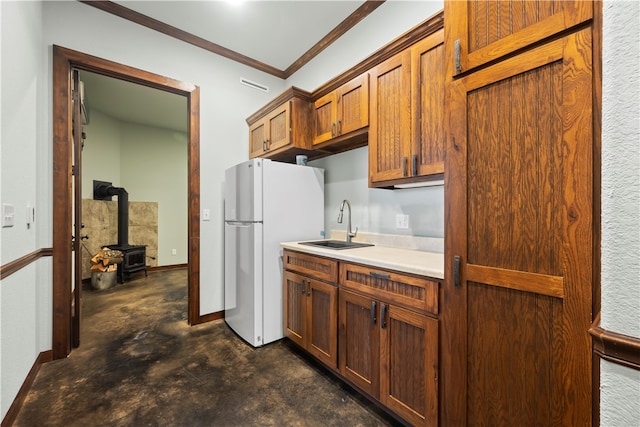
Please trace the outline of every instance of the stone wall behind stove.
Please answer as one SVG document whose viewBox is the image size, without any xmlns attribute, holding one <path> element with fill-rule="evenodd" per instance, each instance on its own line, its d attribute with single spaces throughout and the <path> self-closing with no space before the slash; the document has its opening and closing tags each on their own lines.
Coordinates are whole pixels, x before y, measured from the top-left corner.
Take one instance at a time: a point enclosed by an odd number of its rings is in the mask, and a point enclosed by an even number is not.
<svg viewBox="0 0 640 427">
<path fill-rule="evenodd" d="M 103 246 L 117 243 L 117 201 L 104 201 L 89 199 L 82 199 L 82 221 L 85 226 L 81 235 L 88 235 L 89 239 L 83 240 L 84 246 L 82 260 L 82 279 L 91 279 L 90 260 Z M 158 202 L 143 202 L 129 201 L 129 245 L 146 245 L 147 266 L 157 266 L 158 250 Z"/>
</svg>

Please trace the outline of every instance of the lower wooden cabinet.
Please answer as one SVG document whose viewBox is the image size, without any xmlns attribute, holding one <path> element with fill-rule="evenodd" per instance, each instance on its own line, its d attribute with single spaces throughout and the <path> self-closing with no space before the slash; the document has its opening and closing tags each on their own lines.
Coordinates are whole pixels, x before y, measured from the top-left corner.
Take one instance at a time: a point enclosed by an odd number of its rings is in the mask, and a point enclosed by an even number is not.
<svg viewBox="0 0 640 427">
<path fill-rule="evenodd" d="M 339 370 L 341 375 L 363 391 L 376 398 L 379 398 L 379 341 L 378 322 L 379 312 L 376 301 L 368 297 L 350 292 L 341 289 L 339 293 Z"/>
<path fill-rule="evenodd" d="M 393 305 L 380 302 L 380 401 L 386 406 L 412 424 L 423 426 L 436 426 L 438 422 L 438 320 Z"/>
<path fill-rule="evenodd" d="M 411 311 L 377 299 L 340 289 L 339 294 L 339 370 L 341 375 L 363 391 L 376 398 L 384 405 L 413 425 L 426 426 L 436 426 L 438 421 L 438 321 L 426 315 Z"/>
<path fill-rule="evenodd" d="M 285 336 L 306 350 L 326 365 L 334 369 L 337 369 L 337 301 L 338 291 L 337 287 L 290 271 L 285 271 L 284 275 L 285 291 Z"/>
<path fill-rule="evenodd" d="M 283 258 L 284 268 L 284 306 L 285 336 L 336 372 L 348 382 L 415 426 L 436 426 L 438 422 L 438 347 L 439 329 L 437 317 L 438 309 L 439 282 L 424 277 L 380 269 L 292 251 L 285 249 Z"/>
</svg>

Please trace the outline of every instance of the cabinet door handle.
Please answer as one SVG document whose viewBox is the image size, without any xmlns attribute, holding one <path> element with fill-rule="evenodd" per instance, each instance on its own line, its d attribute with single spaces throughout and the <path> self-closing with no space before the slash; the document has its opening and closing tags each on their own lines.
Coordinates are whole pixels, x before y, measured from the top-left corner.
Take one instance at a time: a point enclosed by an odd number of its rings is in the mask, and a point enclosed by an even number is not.
<svg viewBox="0 0 640 427">
<path fill-rule="evenodd" d="M 336 127 L 335 122 L 332 122 L 331 129 L 331 136 L 334 137 L 335 137 L 335 131 Z"/>
<path fill-rule="evenodd" d="M 306 295 L 309 296 L 310 296 L 310 294 L 311 284 L 309 279 L 307 279 L 306 282 L 307 282 L 307 286 Z"/>
<path fill-rule="evenodd" d="M 454 270 L 453 274 L 454 278 L 454 283 L 455 287 L 460 287 L 460 256 L 456 255 L 455 257 L 454 255 Z"/>
<path fill-rule="evenodd" d="M 460 39 L 456 39 L 454 43 L 455 57 L 455 69 L 456 73 L 460 73 L 462 71 L 461 62 L 461 44 Z"/>
<path fill-rule="evenodd" d="M 269 139 L 266 139 L 266 150 L 269 150 L 269 146 L 270 142 Z"/>
<path fill-rule="evenodd" d="M 340 135 L 341 133 L 341 120 L 338 120 L 337 123 L 337 135 Z"/>
<path fill-rule="evenodd" d="M 412 157 L 412 174 L 413 176 L 417 176 L 418 172 L 417 171 L 417 156 L 415 153 Z"/>
<path fill-rule="evenodd" d="M 305 279 L 302 279 L 301 283 L 302 285 L 302 294 L 305 294 L 306 290 L 305 289 Z"/>
<path fill-rule="evenodd" d="M 383 303 L 381 306 L 381 328 L 386 328 L 386 319 L 387 309 L 387 305 Z"/>
<path fill-rule="evenodd" d="M 266 151 L 267 150 L 266 145 L 266 140 L 263 140 L 263 151 Z"/>
<path fill-rule="evenodd" d="M 371 322 L 374 326 L 376 323 L 376 310 L 377 306 L 376 301 L 372 301 L 371 304 Z"/>
<path fill-rule="evenodd" d="M 378 273 L 378 272 L 370 271 L 370 276 L 377 278 L 384 279 L 388 280 L 390 277 L 388 274 Z"/>
<path fill-rule="evenodd" d="M 407 175 L 407 156 L 403 157 L 403 177 L 406 177 Z"/>
</svg>

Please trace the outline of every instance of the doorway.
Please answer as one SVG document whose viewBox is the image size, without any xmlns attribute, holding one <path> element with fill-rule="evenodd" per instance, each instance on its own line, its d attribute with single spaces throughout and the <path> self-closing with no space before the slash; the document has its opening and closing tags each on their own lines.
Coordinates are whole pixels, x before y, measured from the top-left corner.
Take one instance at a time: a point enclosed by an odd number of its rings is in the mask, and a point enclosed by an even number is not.
<svg viewBox="0 0 640 427">
<path fill-rule="evenodd" d="M 177 94 L 187 98 L 187 144 L 188 202 L 187 207 L 188 283 L 187 287 L 188 301 L 187 316 L 189 324 L 193 325 L 211 320 L 211 315 L 201 316 L 199 310 L 199 233 L 200 187 L 199 176 L 199 87 L 117 63 L 54 45 L 53 50 L 53 255 L 53 327 L 52 350 L 54 359 L 66 357 L 71 351 L 74 332 L 72 326 L 72 257 L 71 245 L 73 222 L 72 208 L 74 200 L 72 191 L 73 167 L 71 75 L 73 69 L 88 71 L 110 77 Z"/>
</svg>

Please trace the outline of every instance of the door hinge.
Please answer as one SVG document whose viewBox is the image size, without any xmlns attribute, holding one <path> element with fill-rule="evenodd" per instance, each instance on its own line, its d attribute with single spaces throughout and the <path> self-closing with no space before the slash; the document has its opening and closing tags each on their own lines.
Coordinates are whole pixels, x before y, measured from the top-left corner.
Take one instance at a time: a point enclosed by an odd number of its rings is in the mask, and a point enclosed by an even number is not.
<svg viewBox="0 0 640 427">
<path fill-rule="evenodd" d="M 78 167 L 77 165 L 73 165 L 71 168 L 72 177 L 73 176 L 77 176 L 78 174 Z"/>
</svg>

